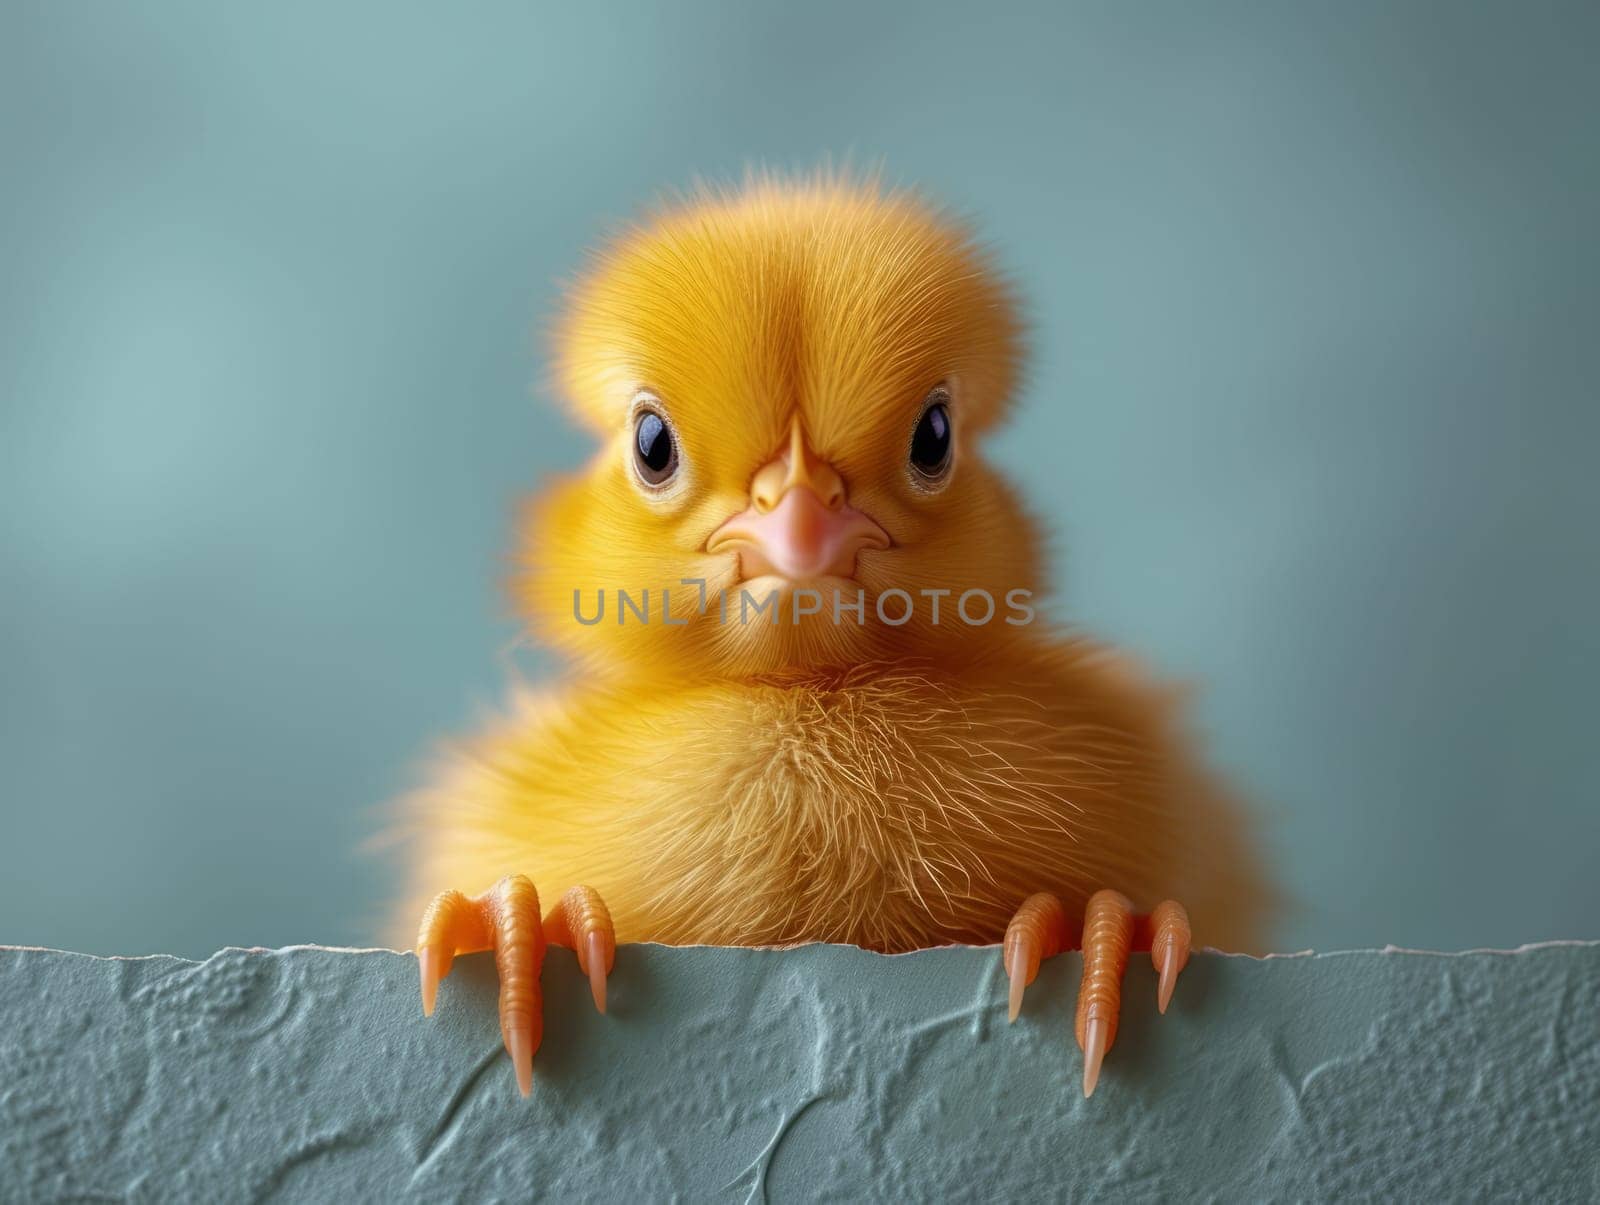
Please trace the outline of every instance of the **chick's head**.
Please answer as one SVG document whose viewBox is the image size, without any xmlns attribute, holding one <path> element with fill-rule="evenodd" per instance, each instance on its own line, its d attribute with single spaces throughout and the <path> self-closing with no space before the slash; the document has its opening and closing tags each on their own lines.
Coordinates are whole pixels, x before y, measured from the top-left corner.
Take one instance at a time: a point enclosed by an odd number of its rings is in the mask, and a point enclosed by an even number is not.
<svg viewBox="0 0 1600 1205">
<path fill-rule="evenodd" d="M 536 499 L 526 523 L 519 597 L 543 639 L 601 671 L 723 676 L 822 670 L 908 656 L 955 663 L 1014 633 L 1007 594 L 1035 589 L 1038 541 L 1011 492 L 980 455 L 979 440 L 1006 410 L 1019 372 L 1020 330 L 1009 288 L 963 227 L 916 198 L 865 183 L 823 179 L 798 183 L 759 179 L 732 193 L 700 193 L 621 235 L 595 258 L 573 290 L 554 346 L 558 388 L 576 415 L 602 439 L 589 467 Z"/>
</svg>

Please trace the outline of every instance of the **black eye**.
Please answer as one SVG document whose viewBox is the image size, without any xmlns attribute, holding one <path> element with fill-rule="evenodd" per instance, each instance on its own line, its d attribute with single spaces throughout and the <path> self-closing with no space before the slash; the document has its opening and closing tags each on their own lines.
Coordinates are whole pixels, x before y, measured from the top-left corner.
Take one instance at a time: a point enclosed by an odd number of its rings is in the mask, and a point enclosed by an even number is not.
<svg viewBox="0 0 1600 1205">
<path fill-rule="evenodd" d="M 647 485 L 656 486 L 664 484 L 676 473 L 679 461 L 677 448 L 670 429 L 660 414 L 647 409 L 639 412 L 636 419 L 635 436 L 635 464 L 641 478 Z"/>
<path fill-rule="evenodd" d="M 943 476 L 949 468 L 951 449 L 951 426 L 948 408 L 944 402 L 937 401 L 925 410 L 913 434 L 910 452 L 910 461 L 914 469 L 925 478 L 937 479 Z"/>
</svg>

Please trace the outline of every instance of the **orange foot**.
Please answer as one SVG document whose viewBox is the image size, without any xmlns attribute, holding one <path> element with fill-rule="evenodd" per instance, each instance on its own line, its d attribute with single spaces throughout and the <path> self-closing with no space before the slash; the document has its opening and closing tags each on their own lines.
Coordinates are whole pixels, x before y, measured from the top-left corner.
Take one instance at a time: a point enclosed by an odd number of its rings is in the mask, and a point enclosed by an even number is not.
<svg viewBox="0 0 1600 1205">
<path fill-rule="evenodd" d="M 539 979 L 548 942 L 575 949 L 580 965 L 589 978 L 597 1010 L 606 1012 L 606 980 L 614 961 L 616 943 L 610 914 L 597 892 L 585 886 L 571 887 L 541 923 L 538 893 L 528 877 L 511 874 L 482 895 L 470 899 L 457 890 L 438 894 L 424 913 L 416 943 L 424 1014 L 432 1016 L 438 984 L 449 973 L 455 955 L 493 949 L 500 982 L 499 1009 L 502 1039 L 514 1065 L 519 1090 L 525 1098 L 531 1092 L 533 1059 L 542 1039 L 542 998 Z"/>
<path fill-rule="evenodd" d="M 1082 930 L 1083 971 L 1076 1011 L 1075 1035 L 1084 1056 L 1084 1096 L 1092 1096 L 1104 1056 L 1114 1042 L 1118 1025 L 1122 980 L 1131 951 L 1148 951 L 1159 974 L 1158 1009 L 1165 1013 L 1179 974 L 1189 958 L 1191 936 L 1188 917 L 1182 905 L 1168 899 L 1147 916 L 1135 916 L 1129 899 L 1116 891 L 1102 889 L 1088 900 Z M 1003 963 L 1010 981 L 1009 1010 L 1011 1022 L 1018 1016 L 1025 987 L 1035 979 L 1041 960 L 1071 947 L 1071 927 L 1066 911 L 1057 896 L 1042 892 L 1026 899 L 1007 928 L 1003 949 Z"/>
</svg>

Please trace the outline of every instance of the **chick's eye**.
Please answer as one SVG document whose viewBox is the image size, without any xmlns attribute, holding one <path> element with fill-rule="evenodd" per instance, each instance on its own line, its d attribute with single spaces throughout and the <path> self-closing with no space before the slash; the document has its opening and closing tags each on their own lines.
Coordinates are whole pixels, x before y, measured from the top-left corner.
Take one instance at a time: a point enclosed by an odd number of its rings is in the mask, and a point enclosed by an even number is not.
<svg viewBox="0 0 1600 1205">
<path fill-rule="evenodd" d="M 656 486 L 664 484 L 676 473 L 679 460 L 677 448 L 670 429 L 660 415 L 650 410 L 643 410 L 637 415 L 635 431 L 635 464 L 640 477 L 647 485 Z"/>
<path fill-rule="evenodd" d="M 913 434 L 910 452 L 910 461 L 914 469 L 925 478 L 938 479 L 949 470 L 951 447 L 951 424 L 947 406 L 942 402 L 936 402 L 925 410 Z"/>
</svg>

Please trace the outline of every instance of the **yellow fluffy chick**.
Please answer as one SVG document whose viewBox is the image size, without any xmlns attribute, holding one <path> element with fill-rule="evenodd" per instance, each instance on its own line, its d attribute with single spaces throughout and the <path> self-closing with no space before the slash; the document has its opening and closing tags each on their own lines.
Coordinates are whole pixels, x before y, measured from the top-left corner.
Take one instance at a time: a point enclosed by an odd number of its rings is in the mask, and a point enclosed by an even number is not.
<svg viewBox="0 0 1600 1205">
<path fill-rule="evenodd" d="M 574 946 L 600 1008 L 617 941 L 775 946 L 824 940 L 895 952 L 951 943 L 1003 943 L 1013 1017 L 1042 957 L 1081 945 L 1086 961 L 1076 1021 L 1088 1092 L 1115 1034 L 1121 978 L 1131 950 L 1151 951 L 1163 1010 L 1194 933 L 1216 947 L 1255 949 L 1272 898 L 1240 810 L 1184 739 L 1175 698 L 1091 641 L 1053 629 L 1039 616 L 1040 539 L 981 445 L 1014 398 L 1022 349 L 1012 292 L 965 229 L 911 195 L 826 177 L 797 183 L 766 179 L 685 200 L 616 238 L 575 286 L 555 341 L 559 389 L 601 445 L 587 469 L 553 485 L 526 512 L 518 597 L 537 635 L 572 661 L 568 680 L 516 698 L 505 719 L 465 747 L 415 801 L 414 911 L 425 1011 L 456 953 L 493 948 L 501 976 L 501 1029 L 525 1095 L 542 1028 L 538 978 L 547 941 Z"/>
</svg>

